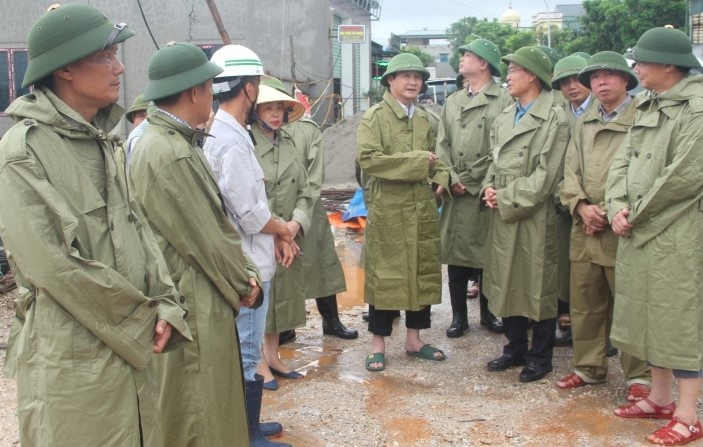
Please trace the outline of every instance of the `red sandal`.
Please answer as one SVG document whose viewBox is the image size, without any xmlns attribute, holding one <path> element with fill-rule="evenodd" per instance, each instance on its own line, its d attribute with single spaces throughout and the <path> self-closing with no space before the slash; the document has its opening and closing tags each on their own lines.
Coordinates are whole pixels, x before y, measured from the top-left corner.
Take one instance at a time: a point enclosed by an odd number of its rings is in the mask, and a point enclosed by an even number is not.
<svg viewBox="0 0 703 447">
<path fill-rule="evenodd" d="M 648 397 L 651 391 L 651 387 L 647 385 L 640 383 L 634 383 L 628 388 L 627 395 L 627 400 L 630 402 L 636 402 L 643 399 Z"/>
<path fill-rule="evenodd" d="M 696 423 L 691 425 L 686 423 L 677 417 L 673 417 L 672 420 L 662 427 L 657 430 L 648 437 L 648 441 L 653 444 L 663 445 L 668 446 L 681 445 L 703 438 L 703 429 L 700 421 L 696 421 Z M 688 431 L 690 435 L 688 437 L 673 429 L 678 424 L 684 426 Z M 658 438 L 659 442 L 652 441 L 652 438 Z"/>
<path fill-rule="evenodd" d="M 619 407 L 620 413 L 615 412 L 615 415 L 624 418 L 644 418 L 667 419 L 671 419 L 676 408 L 675 402 L 673 402 L 665 406 L 660 406 L 655 404 L 647 398 L 641 399 L 648 404 L 654 411 L 652 412 L 647 412 L 637 405 L 637 402 L 633 402 L 625 404 Z"/>
</svg>

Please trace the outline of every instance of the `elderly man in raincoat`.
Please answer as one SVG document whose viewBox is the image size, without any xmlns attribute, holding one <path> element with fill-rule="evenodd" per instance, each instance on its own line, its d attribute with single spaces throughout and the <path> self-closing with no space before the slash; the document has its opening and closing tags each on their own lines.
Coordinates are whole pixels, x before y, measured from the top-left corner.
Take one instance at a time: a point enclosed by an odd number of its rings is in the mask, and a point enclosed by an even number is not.
<svg viewBox="0 0 703 447">
<path fill-rule="evenodd" d="M 149 63 L 149 80 L 142 97 L 155 103 L 156 111 L 148 117 L 150 124 L 135 147 L 129 174 L 130 183 L 154 231 L 174 280 L 189 310 L 187 320 L 195 341 L 183 351 L 165 355 L 160 362 L 162 389 L 160 402 L 165 444 L 171 447 L 186 446 L 226 447 L 250 445 L 245 406 L 243 369 L 235 322 L 240 306 L 252 306 L 260 293 L 259 279 L 255 264 L 243 254 L 240 236 L 229 220 L 213 173 L 198 143 L 205 134 L 196 128 L 208 120 L 212 103 L 212 79 L 223 70 L 209 61 L 203 51 L 191 44 L 171 42 L 154 54 Z"/>
<path fill-rule="evenodd" d="M 0 233 L 6 245 L 20 291 L 5 364 L 5 374 L 17 377 L 17 408 L 22 446 L 163 446 L 157 408 L 158 393 L 151 352 L 161 352 L 168 341 L 190 337 L 166 264 L 143 214 L 127 189 L 122 167 L 115 158 L 116 143 L 107 133 L 117 125 L 124 111 L 118 105 L 120 77 L 125 68 L 116 56 L 117 45 L 133 35 L 124 23 L 114 24 L 95 8 L 79 3 L 52 8 L 33 25 L 28 36 L 29 64 L 22 86 L 34 85 L 33 92 L 14 101 L 6 113 L 19 122 L 4 135 L 0 144 Z"/>
<path fill-rule="evenodd" d="M 496 316 L 503 317 L 504 329 L 508 344 L 504 346 L 502 356 L 488 363 L 488 371 L 502 371 L 514 366 L 525 365 L 519 376 L 520 382 L 532 382 L 542 378 L 551 371 L 556 322 L 558 288 L 557 277 L 556 205 L 554 199 L 563 175 L 563 161 L 569 137 L 568 122 L 561 107 L 553 106 L 550 72 L 551 64 L 547 56 L 535 47 L 524 47 L 502 59 L 508 64 L 508 92 L 516 99 L 516 103 L 508 107 L 495 119 L 491 133 L 491 159 L 483 191 L 483 200 L 492 210 L 489 230 L 483 286 L 489 301 L 489 307 Z M 528 348 L 528 321 L 532 320 L 532 345 Z"/>
<path fill-rule="evenodd" d="M 467 312 L 467 287 L 470 279 L 482 277 L 483 271 L 486 237 L 488 230 L 488 213 L 482 211 L 479 193 L 487 171 L 490 129 L 496 116 L 514 102 L 507 91 L 494 82 L 493 76 L 500 76 L 500 52 L 493 42 L 483 39 L 478 39 L 458 49 L 462 54 L 459 71 L 469 82 L 468 86 L 449 96 L 442 114 L 437 141 L 437 154 L 443 162 L 451 167 L 452 199 L 444 203 L 440 220 L 442 262 L 447 264 L 450 297 L 453 316 L 452 322 L 446 332 L 449 338 L 461 337 L 469 327 Z M 480 323 L 495 332 L 503 332 L 503 323 L 490 313 L 486 296 L 480 291 Z"/>
<path fill-rule="evenodd" d="M 441 277 L 439 227 L 439 214 L 430 181 L 449 189 L 449 168 L 440 161 L 434 153 L 435 142 L 427 112 L 414 106 L 414 102 L 429 74 L 418 57 L 408 53 L 403 53 L 392 58 L 380 82 L 389 89 L 384 95 L 383 101 L 366 112 L 357 133 L 358 161 L 368 179 L 365 183 L 368 207 L 368 220 L 365 245 L 365 300 L 369 305 L 369 331 L 373 333 L 372 352 L 365 360 L 368 371 L 382 371 L 385 367 L 385 337 L 391 334 L 393 320 L 399 310 L 405 310 L 407 331 L 405 349 L 408 354 L 430 360 L 445 360 L 443 351 L 421 341 L 419 331 L 430 327 L 430 305 L 441 303 Z"/>
<path fill-rule="evenodd" d="M 697 414 L 703 372 L 703 76 L 689 74 L 689 69 L 701 66 L 692 53 L 690 39 L 683 32 L 670 28 L 655 28 L 644 32 L 629 55 L 636 62 L 635 73 L 646 90 L 635 98 L 637 110 L 633 124 L 610 168 L 605 196 L 612 229 L 619 237 L 615 271 L 616 283 L 612 338 L 613 344 L 630 354 L 651 364 L 652 388 L 648 398 L 619 407 L 615 412 L 619 417 L 672 419 L 667 424 L 650 435 L 649 442 L 666 445 L 683 444 L 703 437 L 703 431 Z M 678 407 L 674 402 L 671 388 L 672 376 L 677 378 L 679 391 Z"/>
</svg>

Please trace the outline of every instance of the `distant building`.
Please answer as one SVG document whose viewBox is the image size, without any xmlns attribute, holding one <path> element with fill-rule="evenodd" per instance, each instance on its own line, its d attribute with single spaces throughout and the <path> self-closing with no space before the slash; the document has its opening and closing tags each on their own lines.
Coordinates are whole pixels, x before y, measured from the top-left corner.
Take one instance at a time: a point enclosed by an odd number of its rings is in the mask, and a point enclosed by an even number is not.
<svg viewBox="0 0 703 447">
<path fill-rule="evenodd" d="M 432 73 L 432 78 L 455 77 L 457 74 L 449 63 L 452 53 L 446 31 L 442 30 L 418 30 L 408 31 L 402 34 L 393 35 L 391 41 L 398 46 L 395 50 L 401 50 L 408 47 L 416 47 L 432 56 L 433 62 L 428 66 L 428 70 Z"/>
<path fill-rule="evenodd" d="M 555 5 L 553 12 L 540 12 L 532 17 L 532 25 L 538 34 L 547 32 L 547 24 L 549 23 L 552 29 L 575 28 L 579 26 L 578 20 L 579 16 L 585 15 L 585 11 L 582 4 L 565 4 L 561 5 Z"/>
<path fill-rule="evenodd" d="M 499 21 L 499 22 L 503 24 L 508 25 L 514 28 L 519 28 L 520 26 L 521 18 L 518 12 L 512 8 L 512 3 L 510 3 L 508 9 L 504 12 Z"/>
</svg>

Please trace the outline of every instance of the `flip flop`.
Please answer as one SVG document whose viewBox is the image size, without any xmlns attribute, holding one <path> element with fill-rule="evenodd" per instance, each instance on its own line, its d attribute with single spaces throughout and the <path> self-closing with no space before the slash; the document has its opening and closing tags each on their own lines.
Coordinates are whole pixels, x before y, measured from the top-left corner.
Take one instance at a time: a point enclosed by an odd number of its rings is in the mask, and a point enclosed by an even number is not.
<svg viewBox="0 0 703 447">
<path fill-rule="evenodd" d="M 408 355 L 428 360 L 435 361 L 442 361 L 446 359 L 446 355 L 439 349 L 428 344 L 424 344 L 420 350 L 416 352 L 406 351 Z M 436 358 L 435 353 L 440 352 L 441 356 Z"/>
<path fill-rule="evenodd" d="M 367 355 L 365 362 L 365 366 L 368 371 L 373 372 L 377 372 L 385 370 L 385 357 L 384 353 L 377 352 L 372 354 Z M 380 363 L 382 366 L 373 367 L 370 365 L 373 363 Z"/>
</svg>

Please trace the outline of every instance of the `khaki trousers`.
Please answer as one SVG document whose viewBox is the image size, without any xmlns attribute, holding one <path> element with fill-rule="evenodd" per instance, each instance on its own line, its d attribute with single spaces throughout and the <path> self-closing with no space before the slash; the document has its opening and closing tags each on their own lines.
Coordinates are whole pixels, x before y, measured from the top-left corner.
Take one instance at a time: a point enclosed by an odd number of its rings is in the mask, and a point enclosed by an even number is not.
<svg viewBox="0 0 703 447">
<path fill-rule="evenodd" d="M 614 279 L 614 267 L 607 267 L 588 262 L 578 262 L 572 261 L 570 275 L 570 300 L 571 326 L 573 338 L 573 360 L 576 374 L 589 383 L 595 383 L 605 381 L 608 369 L 608 361 L 606 353 L 613 316 L 615 277 Z M 620 362 L 628 385 L 639 382 L 649 384 L 651 380 L 651 374 L 646 362 L 621 351 Z"/>
</svg>

